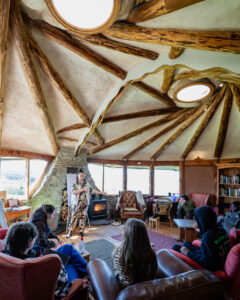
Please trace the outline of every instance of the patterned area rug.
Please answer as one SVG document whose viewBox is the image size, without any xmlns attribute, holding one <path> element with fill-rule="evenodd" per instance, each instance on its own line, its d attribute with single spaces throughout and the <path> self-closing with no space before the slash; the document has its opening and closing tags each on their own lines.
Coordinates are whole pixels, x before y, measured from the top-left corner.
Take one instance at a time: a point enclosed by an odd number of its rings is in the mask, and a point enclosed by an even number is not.
<svg viewBox="0 0 240 300">
<path fill-rule="evenodd" d="M 148 233 L 150 241 L 150 242 L 154 244 L 154 248 L 156 252 L 161 249 L 171 249 L 175 244 L 182 245 L 182 243 L 181 242 L 177 242 L 176 239 L 162 234 L 149 230 L 148 229 Z M 113 239 L 120 241 L 122 240 L 122 234 L 120 234 L 112 236 Z"/>
</svg>

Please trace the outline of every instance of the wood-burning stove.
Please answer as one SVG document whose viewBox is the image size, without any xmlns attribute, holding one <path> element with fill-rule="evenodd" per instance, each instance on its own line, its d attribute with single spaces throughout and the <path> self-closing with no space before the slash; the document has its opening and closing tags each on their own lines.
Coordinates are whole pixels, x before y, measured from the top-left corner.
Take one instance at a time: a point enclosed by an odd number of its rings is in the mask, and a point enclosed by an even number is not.
<svg viewBox="0 0 240 300">
<path fill-rule="evenodd" d="M 106 199 L 101 199 L 93 198 L 95 199 L 91 199 L 90 202 L 88 210 L 88 213 L 89 219 L 100 218 L 106 218 L 107 214 L 107 203 Z"/>
</svg>

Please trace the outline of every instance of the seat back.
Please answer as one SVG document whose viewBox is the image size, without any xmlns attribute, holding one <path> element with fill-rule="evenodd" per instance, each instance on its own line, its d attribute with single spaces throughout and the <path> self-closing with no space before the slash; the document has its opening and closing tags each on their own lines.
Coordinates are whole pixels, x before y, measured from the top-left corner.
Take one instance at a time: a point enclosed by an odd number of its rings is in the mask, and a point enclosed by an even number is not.
<svg viewBox="0 0 240 300">
<path fill-rule="evenodd" d="M 57 279 L 60 271 L 61 265 L 60 258 L 56 255 L 50 255 L 34 259 L 30 259 L 24 260 L 19 259 L 0 253 L 0 298 L 10 300 L 43 300 L 54 300 L 54 292 L 56 285 Z"/>
<path fill-rule="evenodd" d="M 240 243 L 240 230 L 238 229 L 232 228 L 230 231 L 228 237 L 229 235 L 229 237 L 231 248 L 239 243 Z"/>
<path fill-rule="evenodd" d="M 208 194 L 192 193 L 193 194 L 188 194 L 189 198 L 193 201 L 194 201 L 196 208 L 201 206 L 205 206 L 207 205 L 212 206 L 210 202 L 210 196 L 212 195 Z"/>
<path fill-rule="evenodd" d="M 121 195 L 120 203 L 122 204 L 124 208 L 137 208 L 137 205 L 136 192 L 132 191 L 123 191 Z"/>
<path fill-rule="evenodd" d="M 224 295 L 223 286 L 220 280 L 210 272 L 206 270 L 192 270 L 185 273 L 179 274 L 179 275 L 167 278 L 154 280 L 141 283 L 130 286 L 121 291 L 116 300 L 149 300 L 153 299 L 164 300 L 176 300 L 174 299 L 183 300 L 189 299 L 200 300 L 217 300 L 224 300 Z"/>
<path fill-rule="evenodd" d="M 167 198 L 160 198 L 155 201 L 154 208 L 154 213 L 161 215 L 167 215 L 171 212 L 170 211 L 172 204 L 172 200 Z"/>
</svg>

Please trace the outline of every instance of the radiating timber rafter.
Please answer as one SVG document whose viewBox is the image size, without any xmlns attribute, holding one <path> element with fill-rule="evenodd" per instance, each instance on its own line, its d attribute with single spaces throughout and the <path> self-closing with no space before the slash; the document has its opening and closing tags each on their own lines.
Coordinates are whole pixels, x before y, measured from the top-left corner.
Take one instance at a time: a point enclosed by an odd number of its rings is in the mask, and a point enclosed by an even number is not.
<svg viewBox="0 0 240 300">
<path fill-rule="evenodd" d="M 29 17 L 23 12 L 24 21 L 28 24 L 32 25 L 38 29 L 42 34 L 55 41 L 61 45 L 67 48 L 75 53 L 106 71 L 111 73 L 123 80 L 127 76 L 127 72 L 118 66 L 108 60 L 102 56 L 81 43 L 77 39 L 73 38 L 71 34 L 65 30 L 55 27 L 44 21 L 35 19 L 34 20 Z"/>
<path fill-rule="evenodd" d="M 183 131 L 187 129 L 191 124 L 203 114 L 208 105 L 208 101 L 207 103 L 202 104 L 185 122 L 170 138 L 168 138 L 166 142 L 152 155 L 151 159 L 152 159 L 156 160 L 162 152 L 164 150 L 174 141 L 181 135 Z"/>
<path fill-rule="evenodd" d="M 184 52 L 185 48 L 181 47 L 176 47 L 172 46 L 169 53 L 169 58 L 171 59 L 175 59 L 177 58 Z"/>
<path fill-rule="evenodd" d="M 126 40 L 133 40 L 131 41 L 150 43 L 178 47 L 190 48 L 204 50 L 223 52 L 227 52 L 239 54 L 240 52 L 240 31 L 207 31 L 193 30 L 171 29 L 165 29 L 151 28 L 140 26 L 121 21 L 123 22 L 117 22 L 108 29 L 104 30 L 104 35 L 109 37 L 113 37 Z"/>
<path fill-rule="evenodd" d="M 48 59 L 39 46 L 30 34 L 29 35 L 29 41 L 30 47 L 36 59 L 38 60 L 39 64 L 44 71 L 47 75 L 51 82 L 56 86 L 59 91 L 76 112 L 81 119 L 90 127 L 91 125 L 91 121 L 87 114 L 83 109 L 78 101 L 71 92 L 59 74 L 55 69 Z M 96 136 L 99 141 L 100 145 L 104 143 L 104 140 L 96 128 L 93 134 Z"/>
<path fill-rule="evenodd" d="M 176 67 L 170 67 L 164 71 L 163 81 L 162 83 L 162 87 L 161 89 L 163 94 L 167 94 L 168 91 L 173 81 L 174 76 Z"/>
<path fill-rule="evenodd" d="M 84 42 L 98 46 L 104 47 L 110 49 L 124 53 L 141 57 L 148 59 L 155 60 L 159 55 L 158 53 L 151 50 L 144 49 L 136 46 L 128 45 L 128 44 L 113 40 L 106 37 L 102 34 L 88 35 L 72 34 L 73 37 L 78 40 Z"/>
<path fill-rule="evenodd" d="M 147 125 L 131 132 L 120 137 L 95 148 L 89 151 L 90 156 L 91 155 L 96 153 L 113 146 L 129 139 L 136 136 L 141 134 L 146 131 L 152 129 L 170 121 L 173 120 L 181 115 L 185 112 L 187 111 L 187 109 L 183 109 L 171 115 L 165 117 L 161 119 Z"/>
<path fill-rule="evenodd" d="M 160 137 L 174 128 L 175 128 L 180 124 L 186 120 L 189 116 L 193 114 L 196 109 L 192 109 L 187 111 L 182 115 L 175 121 L 171 124 L 165 128 L 163 129 L 155 135 L 148 139 L 143 143 L 137 147 L 133 150 L 123 157 L 123 159 L 128 159 L 134 154 L 139 151 L 143 149 L 152 143 Z"/>
<path fill-rule="evenodd" d="M 12 33 L 14 37 L 21 62 L 34 99 L 44 125 L 51 146 L 54 154 L 57 155 L 59 148 L 55 132 L 54 133 L 53 123 L 47 109 L 46 101 L 41 87 L 37 72 L 31 53 L 27 34 L 26 34 L 23 22 L 21 15 L 20 9 L 16 0 L 12 0 L 11 3 L 10 24 Z"/>
<path fill-rule="evenodd" d="M 230 115 L 232 106 L 233 98 L 233 94 L 232 94 L 230 86 L 228 85 L 226 90 L 224 103 L 224 107 L 223 107 L 221 119 L 218 132 L 214 154 L 215 159 L 216 158 L 220 158 L 222 153 L 225 141 L 229 120 Z"/>
<path fill-rule="evenodd" d="M 174 113 L 182 109 L 178 107 L 170 107 L 168 108 L 163 108 L 151 110 L 142 111 L 138 112 L 131 113 L 106 117 L 103 119 L 102 123 L 109 123 L 126 120 L 132 119 L 145 117 L 162 115 Z"/>
<path fill-rule="evenodd" d="M 57 134 L 64 132 L 75 130 L 84 128 L 88 127 L 88 125 L 84 123 L 76 123 L 78 124 L 74 124 L 63 128 L 57 131 Z"/>
<path fill-rule="evenodd" d="M 3 119 L 4 101 L 5 82 L 6 62 L 6 58 L 8 43 L 8 25 L 9 21 L 10 5 L 10 0 L 0 0 L 0 146 L 1 148 L 2 136 Z"/>
<path fill-rule="evenodd" d="M 179 0 L 175 1 L 171 0 L 150 0 L 135 7 L 131 10 L 128 16 L 127 20 L 132 23 L 138 23 L 146 21 L 165 14 L 172 12 L 191 5 L 204 1 L 205 0 Z"/>
<path fill-rule="evenodd" d="M 198 139 L 205 129 L 211 120 L 218 107 L 224 96 L 224 95 L 226 88 L 227 87 L 223 87 L 217 94 L 214 100 L 210 106 L 206 114 L 206 115 L 195 132 L 193 136 L 188 144 L 185 149 L 181 157 L 183 159 L 185 159 L 190 152 L 198 141 Z"/>
<path fill-rule="evenodd" d="M 134 82 L 132 85 L 151 96 L 165 104 L 172 107 L 176 107 L 176 105 L 173 100 L 166 95 L 164 95 L 159 91 L 152 87 L 142 81 L 136 81 L 138 82 Z"/>
<path fill-rule="evenodd" d="M 235 102 L 238 108 L 238 109 L 240 113 L 240 86 L 238 86 L 234 84 L 230 84 L 230 86 L 232 91 L 233 97 L 234 95 Z"/>
</svg>

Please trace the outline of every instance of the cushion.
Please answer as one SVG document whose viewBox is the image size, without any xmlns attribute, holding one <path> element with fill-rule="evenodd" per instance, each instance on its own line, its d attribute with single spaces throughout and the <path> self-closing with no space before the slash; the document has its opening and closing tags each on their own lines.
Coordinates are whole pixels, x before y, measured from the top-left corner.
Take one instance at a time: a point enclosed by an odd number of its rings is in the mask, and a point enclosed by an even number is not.
<svg viewBox="0 0 240 300">
<path fill-rule="evenodd" d="M 126 207 L 125 206 L 124 211 L 135 212 L 137 212 L 139 210 L 133 207 Z"/>
<path fill-rule="evenodd" d="M 16 199 L 9 199 L 8 202 L 9 200 L 9 205 L 10 207 L 14 207 L 18 206 L 18 200 Z"/>
</svg>

